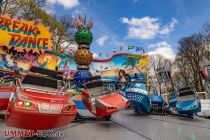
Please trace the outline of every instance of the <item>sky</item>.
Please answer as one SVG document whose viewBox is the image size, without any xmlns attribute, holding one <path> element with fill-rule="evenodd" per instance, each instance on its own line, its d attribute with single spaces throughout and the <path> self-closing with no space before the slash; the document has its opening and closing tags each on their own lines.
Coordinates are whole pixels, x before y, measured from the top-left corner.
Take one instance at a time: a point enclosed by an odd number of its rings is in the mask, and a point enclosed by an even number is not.
<svg viewBox="0 0 210 140">
<path fill-rule="evenodd" d="M 124 52 L 128 52 L 127 45 L 132 45 L 138 47 L 144 48 L 145 52 L 149 54 L 160 54 L 169 59 L 174 59 L 177 52 L 178 42 L 182 37 L 191 35 L 193 33 L 199 32 L 206 21 L 210 20 L 210 0 L 46 0 L 48 1 L 47 8 L 46 8 L 49 13 L 59 15 L 57 16 L 65 15 L 77 17 L 80 15 L 83 16 L 86 14 L 88 19 L 92 18 L 94 24 L 92 29 L 93 37 L 94 37 L 93 42 L 90 46 L 91 50 L 94 54 L 94 57 L 98 57 L 102 59 L 108 58 L 107 54 L 109 54 L 109 58 L 113 53 L 113 49 L 116 49 L 117 53 Z M 134 50 L 129 50 L 129 53 L 141 53 Z M 124 46 L 124 50 L 120 51 L 120 46 Z M 99 57 L 99 53 L 103 54 Z"/>
</svg>

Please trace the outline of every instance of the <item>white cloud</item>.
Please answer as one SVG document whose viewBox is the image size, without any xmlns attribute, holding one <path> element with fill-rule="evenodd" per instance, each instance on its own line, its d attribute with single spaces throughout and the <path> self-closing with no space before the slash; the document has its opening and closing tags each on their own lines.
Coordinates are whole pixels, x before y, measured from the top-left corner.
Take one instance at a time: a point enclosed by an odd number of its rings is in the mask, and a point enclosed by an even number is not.
<svg viewBox="0 0 210 140">
<path fill-rule="evenodd" d="M 107 35 L 103 35 L 96 40 L 96 41 L 99 46 L 103 46 L 104 44 L 109 38 Z"/>
<path fill-rule="evenodd" d="M 135 39 L 141 39 L 145 40 L 154 38 L 158 32 L 160 27 L 159 23 L 157 22 L 158 20 L 158 18 L 142 17 L 144 18 L 131 18 L 130 20 L 127 18 L 123 18 L 120 20 L 124 23 L 127 23 L 129 25 L 128 38 Z"/>
<path fill-rule="evenodd" d="M 169 47 L 171 46 L 167 43 L 169 42 L 163 41 L 159 42 L 156 42 L 158 43 L 148 45 L 147 48 L 153 49 L 156 48 L 165 47 L 165 46 Z"/>
<path fill-rule="evenodd" d="M 93 52 L 93 58 L 95 59 L 99 57 L 99 55 Z"/>
<path fill-rule="evenodd" d="M 45 8 L 46 12 L 49 14 L 54 15 L 55 13 L 54 9 L 52 5 L 47 5 Z"/>
<path fill-rule="evenodd" d="M 66 9 L 75 7 L 79 5 L 79 0 L 48 0 L 46 1 L 53 5 L 55 4 L 59 4 L 65 7 L 63 8 L 67 8 Z"/>
<path fill-rule="evenodd" d="M 158 35 L 166 35 L 170 33 L 170 32 L 174 30 L 175 25 L 178 21 L 174 18 L 173 17 L 172 22 L 162 27 L 161 28 L 161 24 L 159 22 L 159 18 L 144 17 L 142 18 L 133 18 L 129 19 L 124 17 L 125 18 L 121 18 L 121 22 L 124 23 L 128 24 L 129 28 L 128 29 L 128 33 L 127 37 L 131 39 L 135 39 L 146 40 L 155 38 Z"/>
<path fill-rule="evenodd" d="M 153 47 L 153 49 L 156 45 L 157 48 L 152 51 L 149 51 L 148 53 L 149 55 L 158 54 L 163 56 L 168 59 L 173 60 L 175 59 L 176 55 L 170 44 L 167 43 L 169 42 L 163 41 L 162 42 L 158 42 L 155 44 L 151 44 L 147 47 L 149 48 Z"/>
<path fill-rule="evenodd" d="M 167 35 L 171 32 L 175 30 L 174 29 L 175 25 L 179 22 L 174 18 L 172 18 L 172 20 L 170 24 L 166 25 L 161 29 L 159 33 L 162 35 Z"/>
</svg>

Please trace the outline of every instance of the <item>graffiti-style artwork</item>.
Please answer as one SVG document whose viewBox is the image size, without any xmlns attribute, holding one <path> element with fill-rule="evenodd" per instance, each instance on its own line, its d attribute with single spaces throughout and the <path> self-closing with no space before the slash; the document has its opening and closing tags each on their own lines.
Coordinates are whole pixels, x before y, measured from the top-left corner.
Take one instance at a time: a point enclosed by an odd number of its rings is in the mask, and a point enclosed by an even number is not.
<svg viewBox="0 0 210 140">
<path fill-rule="evenodd" d="M 56 67 L 56 63 L 57 57 L 54 55 L 46 53 L 42 54 L 38 57 L 38 62 L 37 63 L 39 67 L 52 70 L 55 70 Z"/>
<path fill-rule="evenodd" d="M 120 70 L 124 72 L 127 76 L 128 74 L 131 80 L 138 79 L 143 79 L 147 80 L 148 62 L 148 55 L 144 56 L 129 54 L 116 54 L 111 57 L 111 58 L 104 60 L 94 60 L 90 68 L 92 74 L 95 75 L 101 75 L 102 78 L 106 80 L 118 81 L 119 79 L 119 72 Z M 129 79 L 128 77 L 127 79 Z"/>
<path fill-rule="evenodd" d="M 57 67 L 58 71 L 62 72 L 64 75 L 71 75 L 69 76 L 73 77 L 75 73 L 77 68 L 76 63 L 75 63 L 73 58 L 69 57 L 70 58 L 65 58 L 57 57 Z"/>
<path fill-rule="evenodd" d="M 12 19 L 9 15 L 0 15 L 0 34 L 4 36 L 0 38 L 0 44 L 7 46 L 10 50 L 13 46 L 15 51 L 21 52 L 25 51 L 27 52 L 31 51 L 34 53 L 44 53 L 46 49 L 47 50 L 51 51 L 52 49 L 53 44 L 51 40 L 52 35 L 49 31 L 49 28 L 45 27 L 44 25 L 40 23 L 36 23 L 36 25 L 34 21 L 27 21 L 22 19 L 20 20 L 16 18 Z"/>
<path fill-rule="evenodd" d="M 4 47 L 0 47 L 0 70 L 8 71 L 12 71 L 11 72 L 15 70 L 19 70 L 18 71 L 23 73 L 27 72 L 31 65 L 33 60 L 25 58 L 23 60 L 20 56 L 19 58 L 14 56 L 15 55 L 9 54 L 2 48 Z"/>
</svg>

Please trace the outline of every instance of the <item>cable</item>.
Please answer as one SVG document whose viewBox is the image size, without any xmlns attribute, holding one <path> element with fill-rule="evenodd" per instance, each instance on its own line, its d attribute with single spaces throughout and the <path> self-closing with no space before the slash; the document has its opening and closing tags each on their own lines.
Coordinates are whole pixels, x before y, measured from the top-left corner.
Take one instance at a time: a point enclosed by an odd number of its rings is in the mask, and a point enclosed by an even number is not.
<svg viewBox="0 0 210 140">
<path fill-rule="evenodd" d="M 201 126 L 190 124 L 178 122 L 171 121 L 158 119 L 154 118 L 150 118 L 142 117 L 144 119 L 154 120 L 167 122 L 170 123 L 179 124 L 183 125 L 196 127 L 203 128 L 210 129 L 210 127 Z M 170 116 L 173 117 L 175 116 Z"/>
<path fill-rule="evenodd" d="M 112 122 L 130 131 L 136 134 L 149 140 L 153 140 L 152 139 L 140 133 L 129 128 L 119 123 L 112 120 L 109 120 Z"/>
</svg>

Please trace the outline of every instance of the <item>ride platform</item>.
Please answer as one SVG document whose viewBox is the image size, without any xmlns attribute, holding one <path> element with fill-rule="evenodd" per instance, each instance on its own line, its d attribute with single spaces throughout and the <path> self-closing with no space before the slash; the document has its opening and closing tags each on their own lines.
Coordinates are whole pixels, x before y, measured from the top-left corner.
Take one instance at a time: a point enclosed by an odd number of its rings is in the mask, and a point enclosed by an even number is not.
<svg viewBox="0 0 210 140">
<path fill-rule="evenodd" d="M 64 128 L 57 129 L 54 131 L 60 131 L 64 133 L 64 137 L 36 138 L 32 138 L 35 140 L 37 139 L 42 140 L 91 140 L 95 139 L 100 140 L 144 140 L 200 140 L 209 140 L 210 136 L 210 119 L 207 119 L 195 116 L 193 119 L 184 117 L 169 115 L 149 115 L 135 114 L 133 110 L 124 110 L 119 112 L 114 113 L 110 121 L 100 120 L 91 120 L 77 121 Z M 20 140 L 20 138 L 13 137 L 9 138 L 3 138 L 1 137 L 4 131 L 10 129 L 8 130 L 15 129 L 6 126 L 4 121 L 2 119 L 0 122 L 0 128 L 1 126 L 0 133 L 1 133 L 0 138 L 2 140 L 10 139 L 11 140 Z M 94 118 L 88 111 L 83 110 L 81 114 L 85 116 L 85 117 L 89 117 Z"/>
</svg>

